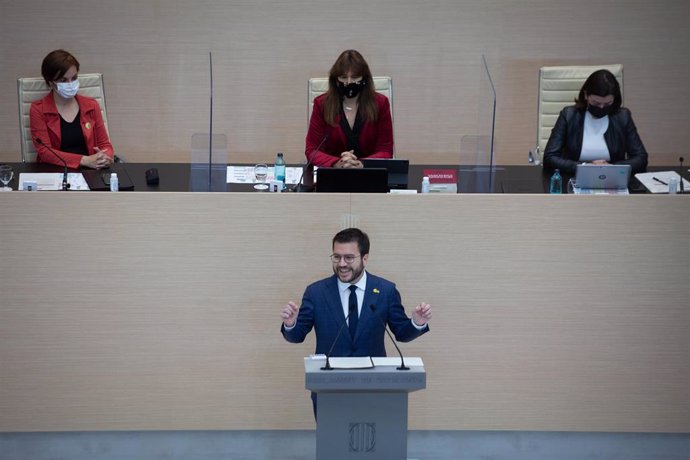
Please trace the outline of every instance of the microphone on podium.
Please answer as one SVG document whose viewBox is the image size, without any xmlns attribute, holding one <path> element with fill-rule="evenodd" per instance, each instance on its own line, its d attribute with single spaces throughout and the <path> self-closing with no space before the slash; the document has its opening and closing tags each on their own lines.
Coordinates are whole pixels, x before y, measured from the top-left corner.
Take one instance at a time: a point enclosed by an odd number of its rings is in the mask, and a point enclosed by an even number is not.
<svg viewBox="0 0 690 460">
<path fill-rule="evenodd" d="M 321 367 L 321 370 L 331 370 L 335 369 L 330 365 L 330 357 L 337 342 L 343 330 L 348 323 L 349 316 L 351 315 L 349 311 L 345 319 L 339 330 L 331 347 L 326 355 L 326 365 L 323 367 Z"/>
<path fill-rule="evenodd" d="M 66 162 L 62 156 L 57 154 L 51 147 L 46 144 L 39 138 L 35 137 L 34 139 L 37 144 L 43 146 L 62 162 L 64 166 L 64 170 L 62 184 L 62 191 L 66 191 L 70 189 L 70 185 L 68 182 L 68 168 Z"/>
<path fill-rule="evenodd" d="M 684 189 L 684 182 L 682 173 L 684 158 L 682 155 L 680 158 L 679 156 L 680 168 L 680 192 L 681 194 L 685 192 Z"/>
<path fill-rule="evenodd" d="M 373 304 L 369 306 L 375 316 L 376 316 L 383 326 L 385 331 L 391 340 L 400 356 L 401 360 L 401 365 L 395 369 L 399 370 L 410 370 L 410 368 L 405 365 L 403 355 L 396 342 L 396 341 L 389 331 L 386 325 L 378 314 L 376 310 L 376 305 Z"/>
</svg>

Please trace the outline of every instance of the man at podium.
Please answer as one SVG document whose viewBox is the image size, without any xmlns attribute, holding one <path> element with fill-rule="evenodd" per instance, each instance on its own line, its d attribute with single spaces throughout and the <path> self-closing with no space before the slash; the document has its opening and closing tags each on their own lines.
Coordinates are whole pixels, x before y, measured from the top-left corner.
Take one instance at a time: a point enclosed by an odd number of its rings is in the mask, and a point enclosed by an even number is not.
<svg viewBox="0 0 690 460">
<path fill-rule="evenodd" d="M 398 291 L 394 283 L 369 273 L 365 270 L 368 259 L 370 244 L 367 234 L 356 228 L 348 228 L 337 233 L 333 238 L 331 259 L 334 275 L 311 284 L 306 289 L 299 307 L 291 301 L 282 308 L 281 316 L 283 321 L 281 332 L 287 341 L 300 344 L 314 327 L 316 335 L 316 353 L 337 357 L 364 356 L 381 357 L 386 356 L 384 341 L 384 323 L 388 326 L 398 341 L 408 342 L 429 331 L 428 322 L 432 316 L 431 305 L 422 302 L 413 309 L 411 319 L 406 314 Z"/>
</svg>

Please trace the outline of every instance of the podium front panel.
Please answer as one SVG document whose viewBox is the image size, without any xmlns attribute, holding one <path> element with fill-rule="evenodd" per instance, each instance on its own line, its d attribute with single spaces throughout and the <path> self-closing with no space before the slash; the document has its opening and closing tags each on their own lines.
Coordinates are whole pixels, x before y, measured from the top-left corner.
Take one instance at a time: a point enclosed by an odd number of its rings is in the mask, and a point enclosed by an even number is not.
<svg viewBox="0 0 690 460">
<path fill-rule="evenodd" d="M 351 392 L 325 392 L 318 395 L 318 412 L 316 458 L 321 459 L 356 459 L 403 460 L 407 458 L 407 427 L 408 407 L 407 394 L 403 392 L 379 392 L 373 393 Z"/>
</svg>

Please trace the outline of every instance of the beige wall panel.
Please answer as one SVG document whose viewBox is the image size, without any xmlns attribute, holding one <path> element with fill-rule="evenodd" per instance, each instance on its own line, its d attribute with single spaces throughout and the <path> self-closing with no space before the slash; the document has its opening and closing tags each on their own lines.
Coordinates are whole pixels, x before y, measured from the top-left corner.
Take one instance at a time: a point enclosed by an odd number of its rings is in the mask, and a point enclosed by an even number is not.
<svg viewBox="0 0 690 460">
<path fill-rule="evenodd" d="M 44 2 L 32 0 L 3 4 L 0 22 L 0 47 L 3 64 L 0 74 L 0 161 L 19 160 L 16 77 L 39 74 L 41 58 L 50 50 L 61 46 L 74 52 L 82 63 L 82 72 L 104 72 L 112 139 L 117 152 L 131 161 L 188 161 L 191 134 L 208 130 L 208 51 L 214 54 L 215 108 L 215 131 L 228 134 L 232 161 L 270 161 L 277 151 L 284 151 L 289 162 L 301 161 L 306 127 L 306 78 L 326 74 L 335 57 L 345 48 L 361 49 L 376 74 L 392 75 L 395 88 L 395 134 L 397 154 L 418 163 L 450 163 L 458 159 L 462 136 L 478 134 L 477 117 L 481 53 L 487 54 L 497 91 L 496 158 L 501 164 L 522 164 L 536 139 L 537 76 L 540 65 L 618 63 L 625 65 L 626 103 L 632 110 L 653 164 L 674 164 L 690 141 L 684 104 L 690 97 L 685 76 L 690 73 L 690 61 L 684 58 L 690 45 L 689 3 L 683 0 L 652 2 L 640 0 L 584 1 L 435 0 L 426 3 L 411 0 L 351 1 L 346 7 L 337 2 L 259 0 L 254 2 L 209 0 L 92 2 L 87 9 L 81 1 L 64 0 L 59 8 L 46 8 Z"/>
<path fill-rule="evenodd" d="M 412 395 L 411 423 L 428 429 L 450 426 L 466 429 L 507 429 L 623 431 L 684 431 L 690 427 L 690 407 L 684 401 L 690 379 L 690 318 L 686 262 L 690 253 L 686 245 L 690 220 L 682 210 L 688 203 L 639 196 L 632 199 L 534 196 L 523 197 L 419 195 L 415 197 L 353 198 L 353 208 L 369 233 L 387 235 L 375 241 L 370 259 L 373 270 L 396 280 L 409 307 L 423 300 L 435 305 L 432 333 L 402 348 L 407 354 L 424 356 L 428 374 L 428 390 Z"/>
<path fill-rule="evenodd" d="M 265 194 L 121 194 L 16 196 L 17 200 L 3 201 L 2 209 L 16 214 L 3 230 L 2 246 L 0 336 L 0 430 L 180 429 L 185 427 L 197 429 L 258 427 L 290 428 L 275 415 L 280 411 L 287 420 L 308 423 L 311 412 L 303 390 L 302 357 L 313 349 L 313 338 L 303 347 L 288 347 L 279 333 L 279 307 L 290 299 L 299 302 L 305 284 L 329 273 L 329 240 L 340 227 L 341 215 L 347 208 L 347 197 L 308 196 L 293 202 Z"/>
<path fill-rule="evenodd" d="M 687 390 L 690 379 L 690 348 L 687 271 L 689 227 L 688 200 L 657 196 L 612 197 L 488 196 L 382 196 L 231 194 L 66 194 L 46 192 L 0 194 L 0 210 L 13 218 L 2 222 L 0 281 L 0 430 L 313 429 L 310 401 L 304 388 L 302 358 L 313 351 L 313 336 L 300 346 L 284 342 L 278 331 L 280 306 L 290 299 L 298 301 L 307 283 L 329 274 L 330 238 L 343 225 L 354 223 L 368 231 L 373 241 L 368 269 L 397 282 L 408 309 L 423 300 L 434 305 L 432 332 L 402 348 L 406 354 L 423 356 L 428 370 L 428 388 L 411 396 L 410 425 L 411 429 L 463 429 L 690 432 Z"/>
</svg>

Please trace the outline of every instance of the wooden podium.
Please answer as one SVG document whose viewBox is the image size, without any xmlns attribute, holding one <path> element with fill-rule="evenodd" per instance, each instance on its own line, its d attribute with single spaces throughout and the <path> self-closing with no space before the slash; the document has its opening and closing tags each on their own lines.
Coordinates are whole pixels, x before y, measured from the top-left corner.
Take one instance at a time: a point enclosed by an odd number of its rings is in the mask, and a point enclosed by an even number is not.
<svg viewBox="0 0 690 460">
<path fill-rule="evenodd" d="M 374 367 L 365 369 L 347 369 L 350 358 L 331 358 L 331 365 L 337 369 L 322 371 L 326 359 L 305 358 L 305 387 L 318 394 L 318 414 L 316 434 L 316 459 L 353 459 L 406 460 L 407 453 L 408 393 L 426 388 L 426 375 L 421 358 L 406 358 L 406 364 L 411 370 L 398 370 L 400 358 L 373 358 Z"/>
</svg>

